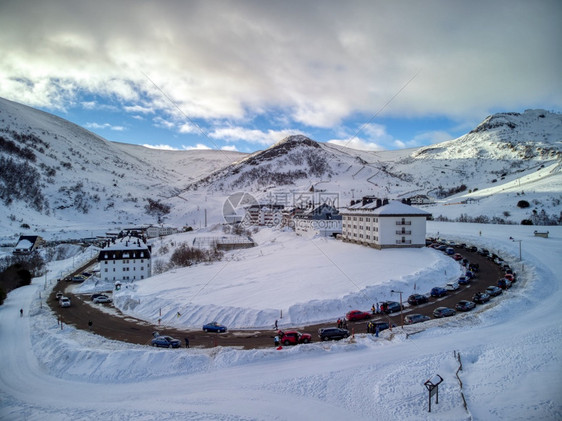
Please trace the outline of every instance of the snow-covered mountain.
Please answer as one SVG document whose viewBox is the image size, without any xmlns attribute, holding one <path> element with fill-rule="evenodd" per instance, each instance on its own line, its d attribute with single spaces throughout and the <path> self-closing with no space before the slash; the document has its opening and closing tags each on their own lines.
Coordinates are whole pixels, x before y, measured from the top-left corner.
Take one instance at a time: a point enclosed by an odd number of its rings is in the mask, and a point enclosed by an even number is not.
<svg viewBox="0 0 562 421">
<path fill-rule="evenodd" d="M 378 152 L 366 152 L 314 141 L 304 136 L 291 136 L 265 150 L 251 154 L 223 151 L 166 151 L 108 141 L 64 119 L 0 98 L 0 219 L 0 235 L 7 237 L 26 232 L 79 230 L 97 232 L 132 224 L 158 222 L 145 208 L 149 200 L 165 203 L 171 208 L 165 223 L 200 226 L 206 222 L 222 222 L 222 210 L 226 197 L 242 190 L 265 202 L 281 199 L 288 205 L 295 194 L 314 191 L 337 195 L 340 207 L 364 195 L 402 199 L 420 195 L 428 197 L 434 204 L 423 206 L 436 217 L 455 219 L 485 218 L 519 223 L 523 219 L 555 221 L 561 214 L 562 192 L 561 160 L 562 154 L 562 115 L 541 110 L 529 110 L 523 113 L 503 113 L 490 116 L 469 133 L 457 139 L 416 149 Z M 516 205 L 525 200 L 530 207 L 522 208 Z"/>
</svg>

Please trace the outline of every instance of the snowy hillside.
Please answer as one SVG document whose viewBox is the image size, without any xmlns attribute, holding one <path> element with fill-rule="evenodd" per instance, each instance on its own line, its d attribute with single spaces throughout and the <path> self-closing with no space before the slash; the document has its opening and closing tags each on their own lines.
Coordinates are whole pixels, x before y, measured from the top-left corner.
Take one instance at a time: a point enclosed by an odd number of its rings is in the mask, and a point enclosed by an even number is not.
<svg viewBox="0 0 562 421">
<path fill-rule="evenodd" d="M 144 210 L 148 198 L 155 200 L 165 200 L 178 192 L 179 187 L 239 158 L 241 154 L 227 151 L 180 151 L 174 152 L 148 149 L 140 146 L 126 145 L 109 142 L 82 128 L 52 115 L 0 98 L 0 156 L 2 170 L 0 176 L 0 201 L 0 231 L 4 236 L 27 230 L 33 232 L 71 230 L 97 231 L 128 224 L 156 222 L 154 217 L 147 215 Z"/>
<path fill-rule="evenodd" d="M 434 203 L 423 206 L 437 218 L 518 223 L 527 218 L 534 223 L 558 223 L 562 209 L 562 115 L 540 110 L 492 115 L 465 136 L 443 143 L 416 149 L 379 152 L 366 152 L 314 141 L 304 136 L 291 136 L 265 150 L 250 155 L 225 151 L 167 151 L 126 144 L 109 142 L 65 120 L 0 98 L 0 201 L 0 236 L 13 239 L 21 233 L 40 233 L 45 237 L 65 237 L 71 231 L 95 233 L 139 223 L 157 223 L 157 216 L 147 214 L 145 207 L 149 199 L 169 206 L 170 211 L 161 221 L 180 227 L 188 224 L 196 228 L 223 222 L 223 206 L 229 196 L 237 192 L 247 192 L 263 203 L 276 201 L 291 206 L 295 197 L 312 192 L 330 194 L 340 207 L 365 195 L 399 199 L 425 195 Z M 529 207 L 517 206 L 523 199 Z"/>
</svg>

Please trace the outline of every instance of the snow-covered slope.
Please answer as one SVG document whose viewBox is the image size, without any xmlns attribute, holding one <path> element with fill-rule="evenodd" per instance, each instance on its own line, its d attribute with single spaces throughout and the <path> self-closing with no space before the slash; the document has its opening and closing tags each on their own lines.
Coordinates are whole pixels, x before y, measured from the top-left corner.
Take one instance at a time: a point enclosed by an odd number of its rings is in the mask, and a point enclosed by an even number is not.
<svg viewBox="0 0 562 421">
<path fill-rule="evenodd" d="M 145 222 L 156 222 L 154 218 L 147 215 L 144 210 L 148 198 L 155 200 L 164 200 L 175 195 L 183 185 L 239 158 L 241 153 L 222 151 L 182 151 L 174 152 L 155 150 L 140 146 L 126 145 L 109 142 L 94 134 L 61 118 L 0 98 L 0 156 L 2 167 L 0 178 L 0 232 L 4 235 L 11 235 L 25 230 L 26 225 L 33 232 L 68 230 L 103 231 L 109 227 Z"/>
<path fill-rule="evenodd" d="M 177 226 L 190 225 L 197 227 L 223 221 L 222 209 L 226 199 L 234 193 L 244 191 L 266 203 L 281 199 L 282 204 L 291 205 L 292 199 L 302 193 L 323 192 L 339 199 L 336 205 L 347 206 L 351 200 L 367 195 L 400 199 L 420 195 L 428 196 L 435 203 L 424 207 L 436 217 L 471 219 L 519 223 L 525 218 L 537 223 L 558 223 L 562 209 L 562 115 L 541 110 L 493 115 L 465 136 L 443 143 L 416 149 L 379 152 L 366 152 L 314 141 L 304 136 L 291 136 L 265 150 L 250 155 L 225 151 L 161 151 L 140 146 L 109 142 L 67 121 L 0 98 L 0 156 L 2 167 L 0 178 L 0 236 L 13 238 L 20 233 L 38 232 L 47 237 L 61 231 L 99 232 L 133 224 L 158 222 L 144 211 L 148 199 L 160 201 L 171 207 L 163 221 Z M 522 199 L 530 204 L 526 209 L 517 206 Z"/>
</svg>

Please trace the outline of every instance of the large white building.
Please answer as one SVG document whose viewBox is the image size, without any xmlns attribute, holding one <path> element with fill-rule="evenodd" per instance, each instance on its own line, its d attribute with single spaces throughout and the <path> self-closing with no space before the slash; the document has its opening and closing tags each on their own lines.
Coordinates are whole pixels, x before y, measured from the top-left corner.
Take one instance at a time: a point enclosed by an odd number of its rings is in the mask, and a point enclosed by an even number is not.
<svg viewBox="0 0 562 421">
<path fill-rule="evenodd" d="M 425 247 L 426 223 L 431 214 L 398 201 L 393 201 L 381 206 L 381 200 L 375 200 L 367 203 L 359 202 L 340 212 L 342 216 L 342 231 L 341 238 L 345 241 L 359 243 L 377 248 L 416 247 Z"/>
<path fill-rule="evenodd" d="M 107 246 L 100 251 L 98 258 L 100 266 L 100 276 L 103 281 L 133 281 L 147 278 L 151 276 L 151 250 L 141 238 L 129 236 L 112 240 Z"/>
</svg>

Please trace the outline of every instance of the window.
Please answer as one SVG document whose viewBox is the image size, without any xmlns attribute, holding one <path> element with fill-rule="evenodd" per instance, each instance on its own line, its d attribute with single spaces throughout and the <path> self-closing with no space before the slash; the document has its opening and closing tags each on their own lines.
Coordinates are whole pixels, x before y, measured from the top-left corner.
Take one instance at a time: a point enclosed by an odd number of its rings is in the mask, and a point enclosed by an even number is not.
<svg viewBox="0 0 562 421">
<path fill-rule="evenodd" d="M 104 271 L 107 272 L 108 272 L 108 269 L 106 267 Z"/>
</svg>

